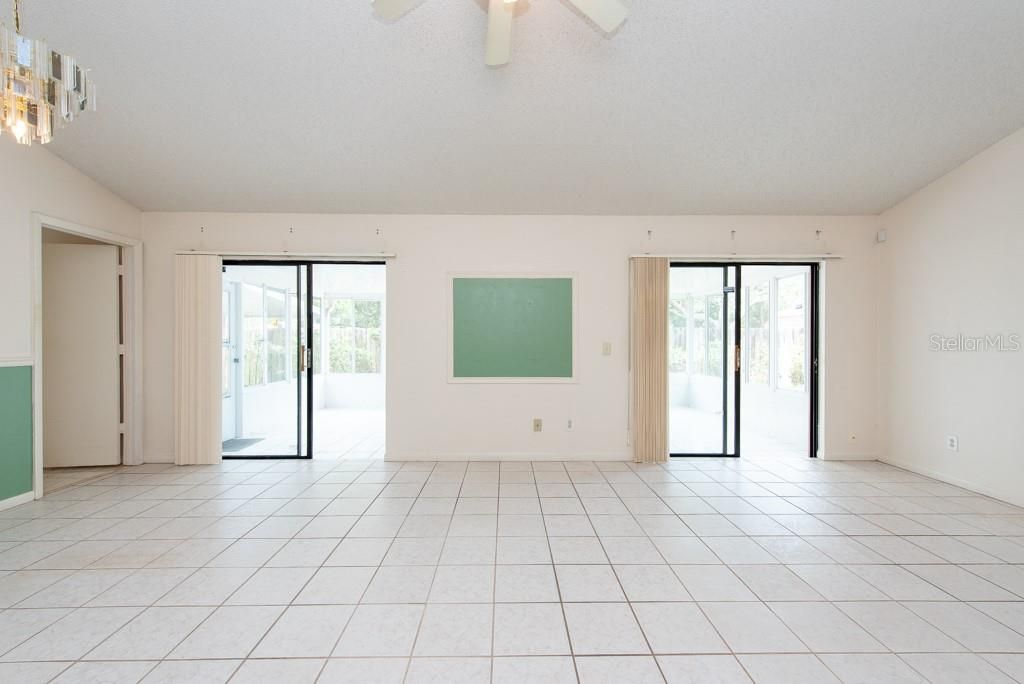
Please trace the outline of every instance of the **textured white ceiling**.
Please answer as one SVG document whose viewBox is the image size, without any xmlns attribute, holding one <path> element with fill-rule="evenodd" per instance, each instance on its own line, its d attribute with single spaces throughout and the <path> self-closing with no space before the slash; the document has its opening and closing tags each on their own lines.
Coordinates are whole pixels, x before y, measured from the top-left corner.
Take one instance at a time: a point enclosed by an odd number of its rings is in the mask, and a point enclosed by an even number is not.
<svg viewBox="0 0 1024 684">
<path fill-rule="evenodd" d="M 1024 2 L 1020 0 L 625 0 L 632 14 L 614 38 L 604 37 L 562 0 L 531 0 L 514 25 L 513 63 L 497 71 L 482 65 L 486 18 L 478 0 L 430 0 L 393 25 L 374 19 L 369 0 L 24 0 L 23 28 L 92 67 L 101 109 L 62 132 L 50 149 L 143 209 L 310 212 L 671 214 L 680 213 L 877 213 L 1024 124 Z"/>
</svg>

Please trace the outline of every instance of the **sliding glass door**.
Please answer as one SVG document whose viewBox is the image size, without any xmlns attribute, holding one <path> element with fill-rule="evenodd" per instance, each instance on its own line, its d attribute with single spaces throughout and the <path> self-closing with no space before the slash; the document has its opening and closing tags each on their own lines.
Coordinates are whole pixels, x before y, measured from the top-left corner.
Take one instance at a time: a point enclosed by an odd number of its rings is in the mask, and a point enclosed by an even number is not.
<svg viewBox="0 0 1024 684">
<path fill-rule="evenodd" d="M 223 280 L 223 359 L 224 397 L 222 412 L 223 453 L 225 457 L 262 458 L 307 458 L 311 456 L 308 424 L 310 396 L 309 331 L 309 265 L 276 262 L 225 262 Z"/>
<path fill-rule="evenodd" d="M 222 447 L 224 458 L 377 458 L 383 456 L 385 425 L 385 265 L 379 262 L 224 261 L 222 295 Z"/>
<path fill-rule="evenodd" d="M 675 263 L 670 270 L 669 311 L 669 451 L 674 456 L 739 456 L 742 441 L 745 453 L 758 456 L 815 456 L 817 451 L 818 351 L 817 318 L 818 264 L 809 263 Z"/>
<path fill-rule="evenodd" d="M 669 444 L 671 455 L 690 456 L 735 456 L 738 452 L 738 395 L 737 332 L 739 323 L 736 298 L 739 276 L 739 267 L 729 265 L 673 264 L 670 271 L 669 358 Z"/>
</svg>

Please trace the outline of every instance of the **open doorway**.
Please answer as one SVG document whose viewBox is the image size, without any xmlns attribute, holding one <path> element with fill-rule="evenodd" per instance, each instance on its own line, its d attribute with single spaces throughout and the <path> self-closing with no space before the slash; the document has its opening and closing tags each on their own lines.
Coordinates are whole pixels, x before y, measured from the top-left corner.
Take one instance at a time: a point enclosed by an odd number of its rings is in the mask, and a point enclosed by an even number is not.
<svg viewBox="0 0 1024 684">
<path fill-rule="evenodd" d="M 102 476 L 119 466 L 138 462 L 138 436 L 133 429 L 136 402 L 137 336 L 134 290 L 138 241 L 118 238 L 99 231 L 38 217 L 35 245 L 36 319 L 34 392 L 38 398 L 35 403 L 34 486 L 36 497 Z"/>
<path fill-rule="evenodd" d="M 222 289 L 222 438 L 224 458 L 382 458 L 384 450 L 385 268 L 382 263 L 333 263 L 282 261 L 225 261 Z"/>
<path fill-rule="evenodd" d="M 669 451 L 674 456 L 734 456 L 744 455 L 776 458 L 817 456 L 817 263 L 673 263 L 669 276 Z"/>
</svg>

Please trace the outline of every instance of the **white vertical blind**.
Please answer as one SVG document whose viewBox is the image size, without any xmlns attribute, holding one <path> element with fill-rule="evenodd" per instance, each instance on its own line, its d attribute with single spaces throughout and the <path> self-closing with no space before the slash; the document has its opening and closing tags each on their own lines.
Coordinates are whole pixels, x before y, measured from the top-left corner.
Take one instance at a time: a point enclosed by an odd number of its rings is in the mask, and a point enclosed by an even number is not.
<svg viewBox="0 0 1024 684">
<path fill-rule="evenodd" d="M 631 258 L 630 263 L 631 296 L 630 313 L 630 362 L 631 396 L 630 417 L 634 463 L 660 463 L 668 460 L 668 325 L 669 260 L 665 258 Z"/>
<path fill-rule="evenodd" d="M 221 462 L 221 257 L 208 255 L 176 255 L 176 265 L 174 394 L 175 398 L 175 463 L 179 465 L 214 464 Z"/>
</svg>

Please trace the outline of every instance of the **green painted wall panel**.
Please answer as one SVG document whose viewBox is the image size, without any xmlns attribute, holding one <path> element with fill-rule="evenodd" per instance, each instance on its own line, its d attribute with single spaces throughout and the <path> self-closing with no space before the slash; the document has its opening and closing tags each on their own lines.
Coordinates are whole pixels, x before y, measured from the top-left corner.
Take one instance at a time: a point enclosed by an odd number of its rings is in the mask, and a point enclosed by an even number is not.
<svg viewBox="0 0 1024 684">
<path fill-rule="evenodd" d="M 23 494 L 32 490 L 33 465 L 32 460 L 32 368 L 28 366 L 0 367 L 0 500 Z"/>
<path fill-rule="evenodd" d="M 573 295 L 571 278 L 453 278 L 453 374 L 455 378 L 571 378 L 573 373 Z"/>
</svg>

